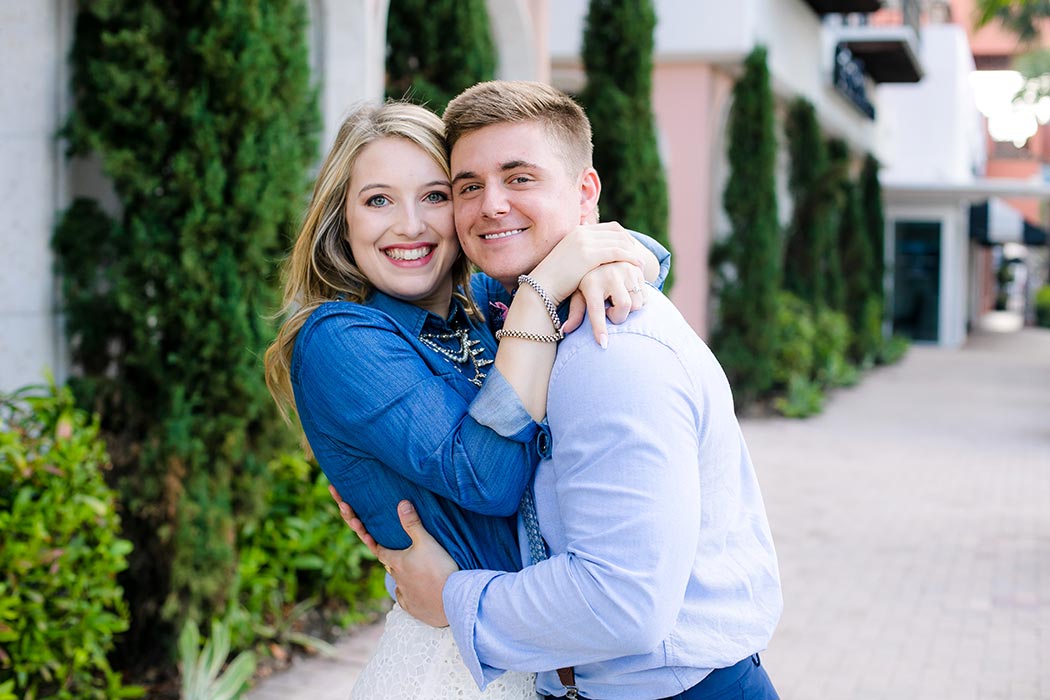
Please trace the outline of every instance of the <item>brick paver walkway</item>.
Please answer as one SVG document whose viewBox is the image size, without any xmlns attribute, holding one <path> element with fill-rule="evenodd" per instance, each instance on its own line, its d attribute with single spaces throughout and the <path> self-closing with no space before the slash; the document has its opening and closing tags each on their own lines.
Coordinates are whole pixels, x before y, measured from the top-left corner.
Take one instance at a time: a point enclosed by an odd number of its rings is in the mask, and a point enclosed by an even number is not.
<svg viewBox="0 0 1050 700">
<path fill-rule="evenodd" d="M 963 351 L 915 347 L 899 365 L 874 371 L 857 387 L 835 393 L 821 416 L 805 421 L 778 419 L 746 420 L 743 427 L 761 480 L 781 564 L 786 613 L 763 660 L 784 700 L 872 700 L 877 699 L 1032 700 L 1050 697 L 1050 331 L 1030 329 L 1018 333 L 973 335 Z M 293 669 L 261 682 L 248 696 L 248 700 L 343 700 L 381 630 L 373 625 L 341 644 L 339 659 L 299 661 Z"/>
</svg>

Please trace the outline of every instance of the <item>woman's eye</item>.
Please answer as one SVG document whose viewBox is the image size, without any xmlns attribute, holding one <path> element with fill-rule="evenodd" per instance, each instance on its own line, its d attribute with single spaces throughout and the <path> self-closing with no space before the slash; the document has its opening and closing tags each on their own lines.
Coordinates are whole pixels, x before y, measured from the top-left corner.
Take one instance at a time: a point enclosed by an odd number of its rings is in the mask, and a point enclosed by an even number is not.
<svg viewBox="0 0 1050 700">
<path fill-rule="evenodd" d="M 439 203 L 444 202 L 449 200 L 449 197 L 447 193 L 439 191 L 435 191 L 429 193 L 425 196 L 424 201 L 430 203 Z"/>
<path fill-rule="evenodd" d="M 371 197 L 366 201 L 366 205 L 372 207 L 383 207 L 389 204 L 389 199 L 384 195 L 376 195 Z"/>
</svg>

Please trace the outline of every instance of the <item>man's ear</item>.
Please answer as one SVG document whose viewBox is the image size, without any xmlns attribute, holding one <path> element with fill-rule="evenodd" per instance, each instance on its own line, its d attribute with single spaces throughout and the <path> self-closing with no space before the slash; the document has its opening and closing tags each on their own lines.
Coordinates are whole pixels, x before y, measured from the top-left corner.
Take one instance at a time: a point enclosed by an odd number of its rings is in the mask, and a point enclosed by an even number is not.
<svg viewBox="0 0 1050 700">
<path fill-rule="evenodd" d="M 580 224 L 598 223 L 598 205 L 601 189 L 601 183 L 597 171 L 592 167 L 587 167 L 582 174 L 580 184 Z"/>
</svg>

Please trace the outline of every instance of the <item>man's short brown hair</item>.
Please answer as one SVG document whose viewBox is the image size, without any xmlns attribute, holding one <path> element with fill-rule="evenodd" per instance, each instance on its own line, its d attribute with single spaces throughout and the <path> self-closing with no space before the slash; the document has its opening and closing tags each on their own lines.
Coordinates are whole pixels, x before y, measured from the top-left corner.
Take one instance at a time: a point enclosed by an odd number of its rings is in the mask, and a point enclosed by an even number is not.
<svg viewBox="0 0 1050 700">
<path fill-rule="evenodd" d="M 450 152 L 459 138 L 476 130 L 497 124 L 536 121 L 543 124 L 554 148 L 561 155 L 570 175 L 574 177 L 592 165 L 592 139 L 590 123 L 582 108 L 567 95 L 544 83 L 525 81 L 507 81 L 497 80 L 479 83 L 461 93 L 448 104 L 443 116 L 448 147 Z"/>
</svg>

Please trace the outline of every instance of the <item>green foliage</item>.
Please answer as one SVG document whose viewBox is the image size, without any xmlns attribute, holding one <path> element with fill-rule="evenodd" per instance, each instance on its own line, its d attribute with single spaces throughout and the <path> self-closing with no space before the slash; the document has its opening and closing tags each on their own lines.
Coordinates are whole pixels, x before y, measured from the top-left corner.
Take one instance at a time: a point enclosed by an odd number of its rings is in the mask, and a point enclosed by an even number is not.
<svg viewBox="0 0 1050 700">
<path fill-rule="evenodd" d="M 267 315 L 276 305 L 273 260 L 281 254 L 301 208 L 319 120 L 308 62 L 305 8 L 299 0 L 170 3 L 159 0 L 114 0 L 79 4 L 72 58 L 75 110 L 65 128 L 72 154 L 97 153 L 118 197 L 121 213 L 112 219 L 93 201 L 77 201 L 63 216 L 54 238 L 80 399 L 100 414 L 123 507 L 125 533 L 136 545 L 125 580 L 133 623 L 124 643 L 129 657 L 161 657 L 172 651 L 175 632 L 184 616 L 206 618 L 224 609 L 235 571 L 234 539 L 238 521 L 254 512 L 264 464 L 292 439 L 281 427 L 265 388 L 259 356 L 274 332 Z"/>
<path fill-rule="evenodd" d="M 715 272 L 719 310 L 718 324 L 713 337 L 713 345 L 733 387 L 737 406 L 741 408 L 769 391 L 775 380 L 776 327 L 770 321 L 774 318 L 781 278 L 781 252 L 775 183 L 776 143 L 774 116 L 775 109 L 764 47 L 758 47 L 747 58 L 742 76 L 734 88 L 732 110 L 729 118 L 728 153 L 730 172 L 723 199 L 724 206 L 732 227 L 730 235 L 714 253 L 719 265 Z"/>
<path fill-rule="evenodd" d="M 386 56 L 387 96 L 396 99 L 406 97 L 417 104 L 424 104 L 440 114 L 453 96 L 476 83 L 493 79 L 497 63 L 495 49 L 490 31 L 488 15 L 484 0 L 390 0 L 387 24 L 387 51 Z"/>
<path fill-rule="evenodd" d="M 116 636 L 128 629 L 128 612 L 116 575 L 125 568 L 131 543 L 119 537 L 120 524 L 113 493 L 105 484 L 102 472 L 110 467 L 97 422 L 75 407 L 71 391 L 50 386 L 47 392 L 35 387 L 0 397 L 0 575 L 0 698 L 53 698 L 57 700 L 108 700 L 141 695 L 141 689 L 125 685 L 106 659 Z"/>
<path fill-rule="evenodd" d="M 872 260 L 868 285 L 872 293 L 884 309 L 885 304 L 884 289 L 885 260 L 884 253 L 884 241 L 885 229 L 882 191 L 878 173 L 879 167 L 878 161 L 869 153 L 865 158 L 859 179 L 859 191 L 862 229 L 869 241 L 868 247 L 872 255 Z"/>
<path fill-rule="evenodd" d="M 793 202 L 793 212 L 785 247 L 784 288 L 813 306 L 830 304 L 835 308 L 841 308 L 842 284 L 835 229 L 841 197 L 842 163 L 832 163 L 812 103 L 800 97 L 790 107 L 785 125 L 790 161 L 789 187 Z"/>
<path fill-rule="evenodd" d="M 328 481 L 315 465 L 298 456 L 283 455 L 268 464 L 264 480 L 270 485 L 262 513 L 242 526 L 237 539 L 239 557 L 235 592 L 226 620 L 231 625 L 235 648 L 245 648 L 258 638 L 324 649 L 325 643 L 306 634 L 302 621 L 318 600 L 330 603 L 323 611 L 335 617 L 339 625 L 362 619 L 362 613 L 375 610 L 375 601 L 386 598 L 383 571 L 365 546 L 350 532 L 341 518 L 328 492 Z"/>
<path fill-rule="evenodd" d="M 859 373 L 846 356 L 853 336 L 848 319 L 845 314 L 826 307 L 821 307 L 815 312 L 814 319 L 816 328 L 814 350 L 815 379 L 822 385 L 828 387 L 850 386 L 859 382 Z"/>
<path fill-rule="evenodd" d="M 1036 320 L 1036 324 L 1042 327 L 1050 328 L 1050 284 L 1041 286 L 1036 292 L 1034 301 Z"/>
<path fill-rule="evenodd" d="M 911 342 L 906 336 L 900 335 L 895 335 L 885 340 L 876 359 L 878 364 L 887 365 L 896 363 L 903 358 L 910 346 Z"/>
<path fill-rule="evenodd" d="M 242 696 L 256 668 L 255 655 L 250 652 L 241 652 L 223 671 L 230 649 L 230 634 L 225 625 L 216 621 L 212 623 L 212 635 L 201 647 L 199 630 L 195 621 L 187 620 L 178 639 L 179 663 L 182 676 L 180 700 L 234 700 Z"/>
<path fill-rule="evenodd" d="M 817 357 L 815 353 L 817 342 L 817 328 L 811 307 L 805 302 L 789 292 L 781 291 L 777 296 L 777 306 L 773 325 L 775 332 L 774 378 L 777 385 L 782 388 L 789 386 L 792 381 L 799 379 L 809 381 L 814 378 L 817 368 Z"/>
<path fill-rule="evenodd" d="M 1033 43 L 1040 38 L 1040 27 L 1050 16 L 1050 0 L 977 0 L 974 19 L 975 27 L 979 28 L 998 20 L 1005 29 L 1015 34 L 1024 43 Z"/>
<path fill-rule="evenodd" d="M 656 19 L 652 0 L 590 0 L 583 38 L 582 58 L 587 75 L 587 86 L 578 98 L 587 112 L 593 128 L 594 164 L 602 179 L 601 215 L 603 220 L 617 221 L 629 228 L 644 232 L 670 249 L 668 189 L 658 149 L 656 124 L 651 105 L 654 34 Z M 665 292 L 670 290 L 673 280 L 670 276 L 664 286 Z"/>
<path fill-rule="evenodd" d="M 789 382 L 784 395 L 775 398 L 773 404 L 775 409 L 785 417 L 794 418 L 803 418 L 818 414 L 823 410 L 824 395 L 822 387 L 818 382 L 806 379 L 800 376 L 793 376 Z"/>
</svg>

